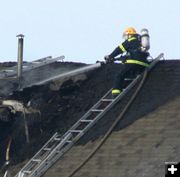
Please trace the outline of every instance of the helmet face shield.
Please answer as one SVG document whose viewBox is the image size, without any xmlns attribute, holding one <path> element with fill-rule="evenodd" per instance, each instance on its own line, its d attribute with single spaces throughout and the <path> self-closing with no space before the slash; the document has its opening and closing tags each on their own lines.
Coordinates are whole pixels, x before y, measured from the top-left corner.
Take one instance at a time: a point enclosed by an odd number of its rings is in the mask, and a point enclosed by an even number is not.
<svg viewBox="0 0 180 177">
<path fill-rule="evenodd" d="M 126 32 L 127 31 L 123 32 L 122 38 L 125 40 L 126 40 L 130 37 L 129 36 Z"/>
</svg>

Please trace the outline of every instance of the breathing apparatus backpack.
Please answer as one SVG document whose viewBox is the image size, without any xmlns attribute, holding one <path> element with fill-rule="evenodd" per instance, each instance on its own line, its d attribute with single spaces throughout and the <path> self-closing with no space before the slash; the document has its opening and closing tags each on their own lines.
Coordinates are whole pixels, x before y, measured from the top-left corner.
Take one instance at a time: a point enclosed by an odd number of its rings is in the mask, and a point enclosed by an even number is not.
<svg viewBox="0 0 180 177">
<path fill-rule="evenodd" d="M 145 28 L 143 28 L 140 32 L 140 38 L 141 42 L 140 40 L 141 44 L 141 51 L 144 52 L 148 52 L 148 51 L 150 48 L 150 38 L 148 30 Z"/>
</svg>

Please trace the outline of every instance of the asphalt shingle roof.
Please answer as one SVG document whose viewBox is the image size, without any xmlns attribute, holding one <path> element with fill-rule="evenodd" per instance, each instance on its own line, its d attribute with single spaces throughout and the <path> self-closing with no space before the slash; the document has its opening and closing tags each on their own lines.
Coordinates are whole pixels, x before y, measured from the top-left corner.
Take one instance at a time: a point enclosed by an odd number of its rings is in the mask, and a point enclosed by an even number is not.
<svg viewBox="0 0 180 177">
<path fill-rule="evenodd" d="M 180 61 L 166 61 L 164 62 L 160 62 L 150 73 L 143 88 L 133 104 L 126 114 L 122 121 L 120 121 L 118 125 L 105 143 L 87 164 L 73 176 L 77 177 L 124 177 L 141 176 L 145 177 L 160 176 L 164 176 L 165 169 L 164 162 L 169 161 L 179 161 L 180 153 L 180 96 Z M 62 177 L 68 176 L 87 156 L 95 147 L 121 111 L 124 105 L 127 101 L 125 99 L 114 108 L 95 126 L 76 145 L 43 176 L 46 177 L 55 176 Z"/>
<path fill-rule="evenodd" d="M 165 168 L 164 161 L 179 161 L 180 153 L 180 108 L 180 60 L 166 60 L 160 62 L 149 74 L 145 83 L 142 89 L 124 117 L 115 128 L 110 136 L 104 144 L 83 168 L 74 175 L 74 177 L 124 177 L 141 176 L 145 177 L 160 176 L 164 176 Z M 63 112 L 58 112 L 56 105 L 63 100 L 63 96 L 59 96 L 60 92 L 52 93 L 48 90 L 39 88 L 39 92 L 35 87 L 31 91 L 23 92 L 19 95 L 20 98 L 24 96 L 29 95 L 25 100 L 34 96 L 35 94 L 35 98 L 39 96 L 48 100 L 46 96 L 50 92 L 49 98 L 53 98 L 54 104 L 42 106 L 43 116 L 43 125 L 45 126 L 43 134 L 38 138 L 35 127 L 31 130 L 35 135 L 33 144 L 26 150 L 20 143 L 13 147 L 13 158 L 22 156 L 14 153 L 15 150 L 22 148 L 24 153 L 22 154 L 33 154 L 29 152 L 31 148 L 34 154 L 37 149 L 33 145 L 40 146 L 42 136 L 46 137 L 46 132 L 49 136 L 53 131 L 66 130 L 75 122 L 112 86 L 112 80 L 116 72 L 121 70 L 121 66 L 113 65 L 106 65 L 89 75 L 87 80 L 79 87 L 66 95 L 66 102 L 62 102 L 67 109 Z M 84 136 L 81 140 L 42 176 L 44 177 L 67 177 L 93 150 L 103 137 L 122 110 L 132 94 L 134 93 L 134 88 L 124 99 L 113 108 L 88 132 Z M 14 174 L 26 163 L 29 157 L 22 157 L 27 160 L 12 167 Z M 17 131 L 16 143 L 21 142 Z M 46 104 L 44 100 L 41 104 Z"/>
</svg>

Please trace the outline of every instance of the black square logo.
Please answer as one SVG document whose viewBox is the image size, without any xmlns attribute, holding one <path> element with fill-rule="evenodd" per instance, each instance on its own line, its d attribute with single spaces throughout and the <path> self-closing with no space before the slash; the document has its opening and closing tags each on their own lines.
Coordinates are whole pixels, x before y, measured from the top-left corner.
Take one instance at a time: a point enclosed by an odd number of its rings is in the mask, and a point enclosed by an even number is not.
<svg viewBox="0 0 180 177">
<path fill-rule="evenodd" d="M 165 162 L 165 177 L 180 177 L 180 161 L 179 163 L 177 162 Z"/>
</svg>

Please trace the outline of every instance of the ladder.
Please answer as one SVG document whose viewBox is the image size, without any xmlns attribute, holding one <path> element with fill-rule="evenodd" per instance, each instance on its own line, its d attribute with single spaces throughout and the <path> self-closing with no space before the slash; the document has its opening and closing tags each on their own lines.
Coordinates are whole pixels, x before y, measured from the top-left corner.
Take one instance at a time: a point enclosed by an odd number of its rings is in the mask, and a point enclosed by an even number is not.
<svg viewBox="0 0 180 177">
<path fill-rule="evenodd" d="M 54 58 L 53 58 L 50 56 L 42 58 L 41 59 L 35 60 L 31 62 L 27 62 L 23 63 L 22 69 L 23 67 L 23 72 L 29 71 L 36 68 L 46 65 L 53 63 L 57 61 L 63 61 L 65 57 L 63 56 L 58 57 Z M 6 69 L 0 70 L 0 78 L 4 78 L 16 75 L 17 73 L 17 66 L 13 66 L 15 67 L 10 67 Z"/>
<path fill-rule="evenodd" d="M 111 89 L 86 113 L 62 136 L 62 135 L 58 133 L 55 133 L 47 142 L 30 160 L 20 171 L 15 177 L 39 177 L 41 176 L 67 151 L 99 120 L 104 115 L 120 100 L 124 97 L 129 90 L 139 81 L 142 76 L 143 75 L 138 75 L 123 91 L 120 95 L 113 99 L 111 95 Z M 163 56 L 163 54 L 160 54 L 153 62 L 148 69 L 149 71 Z"/>
</svg>

